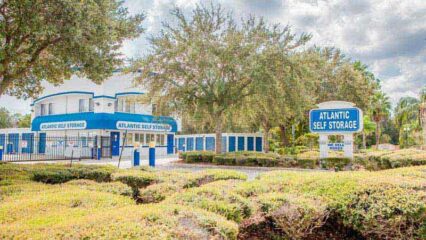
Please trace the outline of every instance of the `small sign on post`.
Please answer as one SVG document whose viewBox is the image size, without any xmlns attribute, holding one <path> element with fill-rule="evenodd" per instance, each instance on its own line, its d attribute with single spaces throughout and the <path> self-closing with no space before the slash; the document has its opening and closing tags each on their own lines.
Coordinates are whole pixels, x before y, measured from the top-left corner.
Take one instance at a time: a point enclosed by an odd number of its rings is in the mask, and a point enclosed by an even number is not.
<svg viewBox="0 0 426 240">
<path fill-rule="evenodd" d="M 351 159 L 353 158 L 353 134 L 363 130 L 363 114 L 361 109 L 355 107 L 354 103 L 339 101 L 331 101 L 318 104 L 319 109 L 312 109 L 309 114 L 309 126 L 311 132 L 319 134 L 320 156 L 321 159 L 328 157 L 328 150 L 344 150 L 344 156 Z M 328 137 L 331 135 L 343 135 L 343 143 L 329 143 Z"/>
</svg>

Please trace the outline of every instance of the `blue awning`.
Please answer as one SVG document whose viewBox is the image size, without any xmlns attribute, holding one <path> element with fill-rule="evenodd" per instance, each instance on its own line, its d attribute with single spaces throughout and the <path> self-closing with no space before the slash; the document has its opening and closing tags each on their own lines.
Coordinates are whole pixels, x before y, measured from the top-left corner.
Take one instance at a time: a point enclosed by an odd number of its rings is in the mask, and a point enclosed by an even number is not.
<svg viewBox="0 0 426 240">
<path fill-rule="evenodd" d="M 32 131 L 63 130 L 70 130 L 74 129 L 77 130 L 90 129 L 113 130 L 133 130 L 150 131 L 173 132 L 177 132 L 177 124 L 175 120 L 170 117 L 146 115 L 139 114 L 123 113 L 118 112 L 113 114 L 105 113 L 98 113 L 89 112 L 85 113 L 62 114 L 58 115 L 39 116 L 33 119 L 31 126 Z"/>
</svg>

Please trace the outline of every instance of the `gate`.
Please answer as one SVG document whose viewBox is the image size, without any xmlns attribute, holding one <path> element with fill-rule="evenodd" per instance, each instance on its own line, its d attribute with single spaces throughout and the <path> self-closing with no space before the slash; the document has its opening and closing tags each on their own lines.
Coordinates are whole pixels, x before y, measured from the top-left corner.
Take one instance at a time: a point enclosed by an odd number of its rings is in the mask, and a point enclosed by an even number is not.
<svg viewBox="0 0 426 240">
<path fill-rule="evenodd" d="M 90 159 L 94 157 L 94 150 L 96 146 L 96 137 L 76 137 L 72 136 L 60 137 L 49 137 L 44 134 L 37 136 L 33 133 L 26 133 L 21 135 L 17 134 L 11 134 L 0 136 L 0 146 L 3 147 L 3 152 L 2 161 L 8 162 L 29 161 L 63 160 L 74 159 Z"/>
<path fill-rule="evenodd" d="M 101 136 L 101 156 L 105 158 L 111 158 L 111 138 L 107 136 Z"/>
</svg>

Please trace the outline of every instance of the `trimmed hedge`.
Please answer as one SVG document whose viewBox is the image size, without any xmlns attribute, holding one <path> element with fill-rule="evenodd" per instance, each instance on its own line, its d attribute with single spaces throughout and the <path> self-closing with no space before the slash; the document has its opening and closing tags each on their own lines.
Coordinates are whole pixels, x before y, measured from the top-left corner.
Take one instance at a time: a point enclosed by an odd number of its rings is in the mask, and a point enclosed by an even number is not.
<svg viewBox="0 0 426 240">
<path fill-rule="evenodd" d="M 53 168 L 40 169 L 33 171 L 31 178 L 34 181 L 46 183 L 51 184 L 55 184 L 64 183 L 76 179 L 84 179 L 93 180 L 99 182 L 106 182 L 111 181 L 111 177 L 113 172 L 114 172 L 114 168 L 102 166 L 84 166 L 76 165 L 72 167 L 62 166 L 51 167 Z"/>
<path fill-rule="evenodd" d="M 314 158 L 299 158 L 282 156 L 276 153 L 246 152 L 248 151 L 219 154 L 214 154 L 213 152 L 199 151 L 191 152 L 181 153 L 180 157 L 187 163 L 211 163 L 219 165 L 242 166 L 249 166 L 272 167 L 281 167 L 290 168 L 294 167 L 314 169 L 319 167 L 319 163 L 318 159 Z M 332 169 L 336 168 L 333 165 Z"/>
<path fill-rule="evenodd" d="M 351 160 L 352 159 L 346 158 L 340 158 L 334 157 L 336 158 L 329 158 L 321 159 L 321 164 L 322 168 L 340 170 L 338 171 L 342 170 L 350 164 Z"/>
</svg>

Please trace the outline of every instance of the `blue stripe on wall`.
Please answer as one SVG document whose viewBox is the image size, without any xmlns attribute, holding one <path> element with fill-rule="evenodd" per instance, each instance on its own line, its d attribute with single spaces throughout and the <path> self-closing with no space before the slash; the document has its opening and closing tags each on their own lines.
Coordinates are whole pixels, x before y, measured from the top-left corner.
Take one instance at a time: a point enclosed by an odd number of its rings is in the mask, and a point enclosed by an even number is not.
<svg viewBox="0 0 426 240">
<path fill-rule="evenodd" d="M 40 125 L 43 123 L 57 122 L 78 121 L 86 121 L 86 129 L 102 129 L 117 130 L 117 121 L 124 121 L 146 123 L 151 123 L 168 124 L 172 127 L 171 132 L 177 132 L 177 125 L 176 121 L 172 118 L 163 116 L 157 116 L 138 114 L 125 113 L 117 112 L 113 114 L 105 113 L 99 113 L 87 112 L 85 113 L 59 114 L 57 115 L 39 116 L 34 118 L 31 124 L 31 131 L 40 131 Z"/>
</svg>

